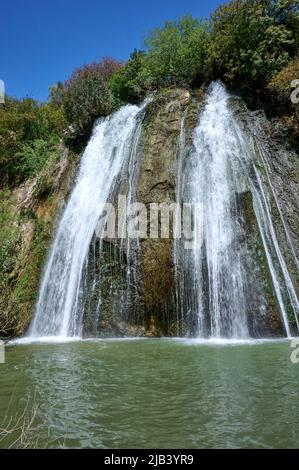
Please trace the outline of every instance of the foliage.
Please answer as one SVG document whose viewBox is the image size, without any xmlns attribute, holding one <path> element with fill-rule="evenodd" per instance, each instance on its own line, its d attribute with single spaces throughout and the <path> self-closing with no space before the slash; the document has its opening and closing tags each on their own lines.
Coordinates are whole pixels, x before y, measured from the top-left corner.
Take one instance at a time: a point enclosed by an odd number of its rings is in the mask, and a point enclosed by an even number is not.
<svg viewBox="0 0 299 470">
<path fill-rule="evenodd" d="M 270 81 L 268 85 L 268 89 L 275 98 L 275 99 L 280 101 L 284 105 L 290 102 L 290 96 L 293 90 L 294 90 L 291 85 L 292 81 L 299 78 L 299 56 L 298 56 L 285 67 Z"/>
<path fill-rule="evenodd" d="M 116 60 L 110 57 L 106 57 L 102 59 L 102 60 L 98 65 L 98 71 L 99 73 L 105 81 L 107 81 L 116 73 L 121 70 L 123 66 L 122 62 Z"/>
<path fill-rule="evenodd" d="M 212 16 L 212 27 L 210 47 L 210 61 L 214 76 L 218 78 L 223 78 L 234 86 L 240 83 L 245 84 L 250 87 L 256 87 L 263 88 L 288 62 L 295 55 L 297 48 L 296 42 L 298 38 L 298 4 L 296 0 L 234 0 L 229 3 L 219 7 Z"/>
<path fill-rule="evenodd" d="M 33 142 L 42 140 L 49 143 L 49 150 L 54 141 L 58 141 L 61 134 L 65 126 L 65 119 L 61 109 L 49 103 L 42 105 L 29 98 L 18 100 L 10 98 L 6 98 L 5 104 L 0 107 L 0 167 L 1 187 L 5 184 L 15 185 L 21 182 L 26 178 L 33 175 L 36 171 L 30 172 L 28 168 L 40 168 L 38 161 L 40 158 L 35 154 L 37 160 L 35 164 L 32 159 L 33 155 L 28 152 L 23 152 L 30 147 L 37 148 Z M 28 164 L 22 158 L 22 165 L 20 165 L 20 155 L 27 155 L 31 160 Z M 46 161 L 45 155 L 43 155 L 43 162 Z M 24 173 L 21 168 L 27 168 Z"/>
<path fill-rule="evenodd" d="M 146 51 L 134 51 L 123 69 L 113 77 L 110 83 L 111 90 L 121 101 L 135 102 L 143 98 L 148 93 L 161 87 L 174 86 L 186 86 L 199 84 L 204 80 L 206 73 L 207 55 L 209 39 L 209 23 L 194 19 L 187 15 L 177 22 L 167 21 L 163 28 L 159 28 L 150 33 L 145 41 Z"/>
<path fill-rule="evenodd" d="M 62 106 L 63 102 L 64 87 L 63 82 L 59 81 L 58 81 L 56 85 L 54 85 L 50 86 L 49 91 L 49 100 L 52 105 L 56 107 L 58 107 Z"/>
<path fill-rule="evenodd" d="M 209 27 L 207 23 L 200 21 L 189 16 L 187 16 L 176 22 L 167 21 L 163 29 L 157 29 L 150 34 L 146 40 L 147 51 L 145 65 L 151 76 L 155 87 L 163 87 L 173 85 L 189 85 L 193 83 L 201 82 L 205 74 L 207 54 L 207 48 L 209 40 Z"/>
<path fill-rule="evenodd" d="M 71 76 L 64 85 L 62 101 L 66 119 L 73 128 L 74 135 L 83 135 L 90 130 L 96 118 L 108 115 L 114 109 L 114 100 L 107 81 L 121 68 L 121 64 L 113 59 L 107 58 L 101 62 L 89 64 L 75 70 Z"/>
<path fill-rule="evenodd" d="M 15 253 L 16 248 L 16 244 L 18 240 L 19 236 L 17 225 L 13 221 L 15 218 L 13 201 L 10 197 L 10 194 L 8 190 L 2 190 L 0 193 L 0 261 L 1 267 L 0 288 L 3 289 L 3 281 L 5 274 L 10 272 L 13 267 L 13 257 Z"/>
<path fill-rule="evenodd" d="M 298 2 L 294 0 L 234 0 L 219 7 L 211 17 L 211 22 L 201 21 L 188 16 L 181 18 L 178 22 L 167 21 L 163 27 L 155 30 L 149 34 L 145 41 L 146 51 L 134 51 L 127 63 L 110 81 L 110 87 L 113 93 L 122 102 L 135 102 L 143 98 L 150 91 L 169 86 L 186 86 L 197 87 L 207 84 L 213 79 L 221 79 L 231 86 L 245 87 L 256 90 L 264 90 L 270 80 L 282 70 L 297 53 L 299 37 L 298 20 Z"/>
<path fill-rule="evenodd" d="M 149 72 L 146 68 L 145 60 L 146 62 L 145 51 L 139 51 L 135 49 L 124 67 L 112 76 L 109 82 L 109 86 L 116 100 L 121 103 L 128 102 L 134 103 L 139 101 L 144 98 L 147 93 L 152 89 L 152 78 Z"/>
<path fill-rule="evenodd" d="M 18 246 L 20 238 L 19 221 L 19 217 L 15 209 L 15 204 L 13 199 L 9 190 L 5 189 L 6 190 L 0 190 L 0 261 L 1 265 L 0 278 L 0 337 L 8 334 L 12 323 L 8 317 L 6 306 L 7 305 L 6 300 L 10 293 L 10 279 L 15 274 L 13 274 L 16 264 Z"/>
<path fill-rule="evenodd" d="M 15 154 L 18 159 L 18 163 L 15 168 L 16 174 L 22 174 L 26 178 L 30 177 L 35 176 L 41 171 L 48 159 L 51 153 L 57 152 L 57 145 L 58 141 L 59 140 L 52 136 L 45 140 L 41 139 L 37 139 L 29 143 L 23 143 L 20 150 Z"/>
</svg>

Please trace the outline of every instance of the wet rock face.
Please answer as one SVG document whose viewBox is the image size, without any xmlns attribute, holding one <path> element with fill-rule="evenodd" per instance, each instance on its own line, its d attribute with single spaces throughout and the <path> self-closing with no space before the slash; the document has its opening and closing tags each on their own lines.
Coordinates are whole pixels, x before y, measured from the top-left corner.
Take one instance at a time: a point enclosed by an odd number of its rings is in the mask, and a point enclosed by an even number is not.
<svg viewBox="0 0 299 470">
<path fill-rule="evenodd" d="M 152 103 L 145 120 L 145 129 L 143 153 L 143 161 L 141 166 L 137 192 L 137 200 L 145 204 L 149 210 L 150 203 L 170 203 L 175 202 L 176 179 L 176 159 L 178 148 L 178 142 L 182 113 L 191 100 L 189 92 L 182 90 L 171 90 Z M 172 300 L 173 290 L 173 271 L 172 238 L 154 240 L 149 238 L 141 241 L 141 251 L 140 255 L 142 296 L 147 317 L 153 318 L 165 335 L 173 316 L 174 308 Z"/>
<path fill-rule="evenodd" d="M 170 216 L 170 238 L 156 238 L 141 238 L 138 246 L 133 242 L 128 249 L 125 242 L 120 250 L 120 240 L 107 241 L 101 252 L 101 266 L 95 267 L 98 274 L 102 268 L 106 273 L 101 286 L 98 285 L 94 294 L 94 299 L 85 310 L 84 335 L 139 335 L 152 336 L 169 335 L 174 329 L 176 319 L 173 298 L 174 281 L 172 228 Z M 149 224 L 150 204 L 175 203 L 177 153 L 182 114 L 188 109 L 187 127 L 191 135 L 198 119 L 197 103 L 199 98 L 192 98 L 188 91 L 181 89 L 171 89 L 158 94 L 147 108 L 143 123 L 138 152 L 139 165 L 134 199 L 146 206 Z M 117 184 L 117 189 L 110 199 L 115 205 L 118 194 L 129 194 L 128 171 Z M 96 300 L 100 297 L 101 304 L 100 313 L 96 325 L 94 320 Z M 88 285 L 92 286 L 95 271 L 91 269 Z M 93 253 L 91 249 L 88 265 L 93 265 Z M 128 269 L 136 274 L 128 277 Z M 86 293 L 91 298 L 89 286 Z"/>
<path fill-rule="evenodd" d="M 294 253 L 298 256 L 299 244 L 299 159 L 297 154 L 285 145 L 285 141 L 282 135 L 279 135 L 279 126 L 277 130 L 271 126 L 271 123 L 261 114 L 257 120 L 258 126 L 258 137 L 262 143 L 265 152 L 264 156 L 268 169 L 269 180 L 264 176 L 265 184 L 268 184 L 271 201 L 271 208 L 277 234 L 280 244 L 298 294 L 299 294 L 299 281 L 298 274 L 294 260 Z M 285 223 L 284 227 L 279 213 L 279 209 L 283 217 Z M 276 202 L 273 196 L 272 187 L 277 200 Z M 287 230 L 289 237 L 285 236 Z M 271 183 L 272 189 L 270 186 L 269 179 Z"/>
<path fill-rule="evenodd" d="M 280 243 L 286 257 L 291 270 L 292 270 L 293 256 L 289 256 L 291 243 L 298 257 L 299 243 L 299 159 L 297 153 L 287 145 L 286 137 L 284 131 L 281 127 L 279 121 L 269 121 L 262 111 L 256 112 L 251 112 L 247 110 L 243 102 L 237 99 L 233 104 L 234 109 L 245 132 L 250 132 L 259 142 L 263 151 L 263 155 L 267 168 L 267 173 L 264 167 L 265 165 L 260 156 L 259 151 L 255 152 L 256 163 L 261 171 L 264 183 L 268 188 L 271 200 L 271 209 Z M 291 239 L 287 242 L 284 228 L 281 221 L 277 205 L 279 207 L 287 226 L 287 230 Z M 297 290 L 299 288 L 297 275 L 293 282 L 297 283 Z M 277 201 L 274 198 L 272 188 L 273 188 Z"/>
<path fill-rule="evenodd" d="M 88 268 L 90 273 L 87 289 L 87 305 L 85 309 L 84 334 L 88 336 L 97 335 L 136 335 L 153 336 L 185 334 L 196 334 L 195 319 L 186 317 L 187 324 L 178 324 L 174 291 L 173 238 L 163 238 L 141 239 L 139 246 L 131 245 L 129 257 L 126 244 L 121 249 L 119 240 L 106 241 L 103 248 L 99 257 L 94 256 L 94 245 L 91 246 Z M 145 204 L 149 211 L 150 203 L 173 203 L 176 199 L 176 176 L 179 134 L 182 116 L 185 112 L 185 130 L 186 156 L 192 146 L 192 135 L 204 103 L 203 96 L 192 96 L 187 90 L 171 89 L 159 94 L 148 107 L 144 118 L 140 147 L 138 154 L 139 166 L 134 199 Z M 254 337 L 284 336 L 284 330 L 254 209 L 251 192 L 243 188 L 236 196 L 238 210 L 236 215 L 244 233 L 242 240 L 238 240 L 244 272 L 250 273 L 245 282 L 248 325 L 250 335 Z M 249 139 L 257 138 L 266 152 L 267 170 L 282 212 L 289 229 L 290 237 L 296 251 L 299 242 L 298 165 L 297 155 L 286 148 L 279 136 L 279 129 L 274 130 L 273 124 L 267 120 L 262 112 L 249 112 L 241 99 L 231 98 L 231 104 L 243 131 L 247 133 Z M 298 282 L 293 257 L 290 251 L 281 220 L 264 167 L 265 163 L 259 158 L 259 152 L 255 152 L 256 164 L 260 170 L 271 198 L 271 210 L 277 236 L 294 282 Z M 115 203 L 118 194 L 129 194 L 128 174 L 124 174 L 116 186 L 115 194 L 109 199 Z M 95 277 L 103 279 L 95 288 L 91 288 Z M 136 272 L 136 276 L 128 278 L 128 269 Z"/>
<path fill-rule="evenodd" d="M 288 146 L 284 130 L 278 120 L 268 120 L 263 111 L 250 112 L 239 98 L 234 98 L 230 101 L 242 129 L 247 134 L 253 150 L 254 162 L 258 169 L 265 187 L 271 211 L 271 216 L 277 240 L 298 296 L 299 290 L 298 264 L 297 264 L 299 244 L 299 161 L 298 156 L 294 150 Z M 257 316 L 254 321 L 251 317 L 253 328 L 253 336 L 257 328 L 261 328 L 262 332 L 271 333 L 276 336 L 283 333 L 277 302 L 273 295 L 273 289 L 270 274 L 266 275 L 268 269 L 264 254 L 260 246 L 255 253 L 260 253 L 260 267 L 265 270 L 264 283 L 268 299 L 263 317 Z M 287 305 L 287 311 L 291 327 L 296 324 L 291 306 Z M 250 240 L 250 230 L 246 233 Z"/>
<path fill-rule="evenodd" d="M 242 239 L 238 240 L 240 256 L 244 267 L 244 283 L 247 313 L 248 329 L 251 337 L 262 337 L 283 336 L 284 330 L 280 314 L 274 293 L 274 289 L 266 258 L 260 233 L 253 206 L 252 194 L 249 190 L 236 195 L 238 214 L 236 214 L 242 230 Z"/>
<path fill-rule="evenodd" d="M 74 181 L 75 171 L 78 160 L 77 156 L 61 145 L 59 159 L 50 158 L 47 164 L 37 177 L 27 180 L 10 194 L 9 198 L 10 204 L 13 209 L 7 221 L 7 239 L 11 233 L 15 236 L 15 250 L 7 259 L 10 271 L 3 268 L 0 277 L 1 290 L 0 295 L 0 334 L 7 337 L 23 335 L 31 321 L 37 297 L 43 267 L 55 228 L 55 224 Z"/>
</svg>

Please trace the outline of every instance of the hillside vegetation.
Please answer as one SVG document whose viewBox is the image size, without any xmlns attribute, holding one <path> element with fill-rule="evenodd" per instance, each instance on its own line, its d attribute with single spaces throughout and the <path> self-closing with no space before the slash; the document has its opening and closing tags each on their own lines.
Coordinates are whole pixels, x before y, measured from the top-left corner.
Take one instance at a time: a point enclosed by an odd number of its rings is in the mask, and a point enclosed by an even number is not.
<svg viewBox="0 0 299 470">
<path fill-rule="evenodd" d="M 59 82 L 50 88 L 49 102 L 42 104 L 28 98 L 21 100 L 6 97 L 6 103 L 0 107 L 0 168 L 1 186 L 13 186 L 34 175 L 41 169 L 62 136 L 70 143 L 77 140 L 83 140 L 90 132 L 95 119 L 109 114 L 123 104 L 139 102 L 148 94 L 166 87 L 179 86 L 194 88 L 204 87 L 213 80 L 220 79 L 229 87 L 240 91 L 248 102 L 271 104 L 272 110 L 289 114 L 293 111 L 290 99 L 290 82 L 298 77 L 299 12 L 297 0 L 234 0 L 216 9 L 208 21 L 187 16 L 175 22 L 167 21 L 164 26 L 148 33 L 143 50 L 134 50 L 126 64 L 111 58 L 106 58 L 97 63 L 87 64 L 75 70 L 65 83 Z"/>
</svg>

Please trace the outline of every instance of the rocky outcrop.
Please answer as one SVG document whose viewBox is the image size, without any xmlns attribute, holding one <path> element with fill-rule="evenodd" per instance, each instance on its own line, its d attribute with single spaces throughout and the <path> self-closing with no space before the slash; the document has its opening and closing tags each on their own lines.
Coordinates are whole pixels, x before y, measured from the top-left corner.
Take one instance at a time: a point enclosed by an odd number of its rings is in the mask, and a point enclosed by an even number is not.
<svg viewBox="0 0 299 470">
<path fill-rule="evenodd" d="M 28 326 L 32 317 L 43 267 L 55 227 L 57 218 L 63 207 L 65 200 L 74 180 L 74 175 L 78 157 L 61 144 L 59 153 L 60 157 L 57 161 L 56 154 L 49 158 L 46 166 L 37 177 L 26 181 L 12 192 L 8 191 L 1 191 L 1 210 L 4 214 L 1 218 L 1 231 L 6 242 L 5 260 L 0 279 L 1 290 L 0 295 L 0 336 L 18 336 L 23 334 Z"/>
<path fill-rule="evenodd" d="M 102 281 L 90 295 L 91 288 L 87 288 L 88 303 L 85 312 L 84 331 L 87 336 L 98 334 L 105 335 L 138 335 L 153 336 L 170 335 L 176 333 L 176 315 L 174 301 L 174 281 L 172 229 L 170 220 L 170 238 L 140 238 L 139 243 L 130 242 L 129 252 L 126 242 L 121 246 L 119 240 L 104 241 L 99 260 L 94 263 L 94 245 L 97 253 L 100 249 L 97 242 L 93 242 L 89 259 L 89 286 L 94 285 L 94 279 L 102 277 Z M 182 117 L 186 113 L 186 137 L 190 145 L 192 132 L 198 119 L 198 109 L 201 95 L 191 96 L 189 91 L 182 89 L 169 89 L 156 95 L 148 107 L 144 118 L 141 138 L 139 143 L 138 160 L 135 164 L 138 169 L 134 199 L 146 206 L 149 224 L 151 203 L 159 204 L 176 202 L 177 157 L 179 137 Z M 117 194 L 129 194 L 129 173 L 122 175 L 123 180 L 118 183 L 115 193 L 110 199 L 116 204 Z M 97 325 L 97 308 L 100 297 L 101 307 Z M 105 272 L 105 276 L 99 276 L 100 272 Z M 128 275 L 128 270 L 135 273 Z"/>
<path fill-rule="evenodd" d="M 183 90 L 171 90 L 155 99 L 149 109 L 145 121 L 145 129 L 143 153 L 143 161 L 141 166 L 137 192 L 137 200 L 144 203 L 149 211 L 151 203 L 161 204 L 175 202 L 176 176 L 176 158 L 178 150 L 178 143 L 182 113 L 191 101 L 190 92 Z M 148 325 L 152 323 L 158 325 L 162 334 L 167 334 L 168 330 L 173 319 L 173 269 L 172 238 L 158 239 L 147 238 L 141 241 L 141 248 L 140 252 L 142 297 Z"/>
<path fill-rule="evenodd" d="M 278 305 L 275 297 L 274 288 L 257 221 L 253 205 L 253 199 L 250 191 L 246 191 L 237 194 L 238 220 L 241 226 L 243 235 L 238 241 L 241 260 L 244 267 L 244 276 L 245 296 L 247 308 L 247 319 L 250 336 L 255 337 L 263 337 L 280 336 L 284 335 L 284 329 Z"/>
<path fill-rule="evenodd" d="M 196 312 L 187 311 L 188 298 L 184 300 L 186 313 L 178 315 L 173 258 L 173 238 L 161 238 L 160 233 L 158 238 L 141 238 L 138 245 L 131 243 L 128 255 L 126 243 L 122 247 L 118 240 L 105 241 L 102 250 L 96 243 L 92 245 L 89 262 L 90 278 L 87 289 L 88 301 L 85 317 L 85 335 L 138 335 L 153 336 L 185 334 L 196 334 Z M 176 199 L 177 167 L 178 148 L 181 120 L 185 116 L 185 148 L 186 156 L 192 149 L 192 137 L 204 99 L 203 94 L 192 95 L 187 90 L 171 89 L 157 95 L 146 111 L 138 156 L 138 170 L 135 199 L 145 204 L 149 215 L 150 204 L 173 203 Z M 233 98 L 231 104 L 242 128 L 250 141 L 255 136 L 265 152 L 266 163 L 260 159 L 261 149 L 255 149 L 256 164 L 260 169 L 271 196 L 270 180 L 277 198 L 270 202 L 278 237 L 295 282 L 296 274 L 293 256 L 287 244 L 284 227 L 277 206 L 279 199 L 281 212 L 286 218 L 285 224 L 290 223 L 289 235 L 295 249 L 299 233 L 296 227 L 299 212 L 292 198 L 292 191 L 297 195 L 297 173 L 294 153 L 286 149 L 282 142 L 271 140 L 271 124 L 262 113 L 250 113 L 241 99 Z M 284 334 L 284 329 L 262 240 L 254 210 L 252 196 L 245 182 L 240 182 L 240 192 L 236 195 L 238 209 L 236 215 L 243 231 L 242 240 L 238 240 L 240 254 L 245 272 L 250 273 L 245 282 L 249 332 L 253 337 L 279 336 Z M 122 175 L 123 180 L 119 182 L 112 200 L 115 204 L 117 193 L 128 194 L 128 175 Z M 101 279 L 96 289 L 91 288 L 95 279 Z M 136 277 L 128 275 L 128 271 L 134 272 Z M 101 251 L 101 258 L 93 256 Z M 185 282 L 192 282 L 185 277 Z"/>
<path fill-rule="evenodd" d="M 298 256 L 299 244 L 299 162 L 298 155 L 288 144 L 284 129 L 279 120 L 269 120 L 263 111 L 249 111 L 242 100 L 235 98 L 231 98 L 231 105 L 242 129 L 247 135 L 252 147 L 255 164 L 259 170 L 270 206 L 272 222 L 275 233 L 279 246 L 298 296 L 299 296 Z M 259 241 L 255 251 L 257 257 L 259 253 L 259 265 L 264 271 L 264 287 L 268 301 L 267 314 L 262 318 L 257 318 L 255 323 L 259 325 L 264 330 L 279 335 L 283 330 L 276 300 L 273 295 L 273 288 L 270 273 L 266 274 L 265 270 L 268 270 L 261 242 Z M 295 325 L 295 319 L 291 305 L 287 305 L 287 311 L 291 327 Z M 248 239 L 251 231 L 247 231 Z M 255 239 L 258 241 L 258 231 Z"/>
<path fill-rule="evenodd" d="M 197 322 L 196 312 L 188 312 L 178 318 L 173 251 L 172 222 L 170 217 L 170 238 L 144 238 L 129 243 L 116 239 L 106 239 L 101 242 L 95 237 L 92 241 L 88 261 L 85 267 L 84 284 L 80 288 L 84 295 L 84 336 L 162 336 L 182 334 L 196 334 Z M 12 336 L 22 334 L 26 329 L 32 316 L 43 265 L 53 234 L 55 223 L 71 187 L 78 158 L 68 149 L 61 147 L 60 160 L 50 160 L 38 177 L 27 181 L 13 192 L 2 195 L 5 215 L 1 220 L 6 227 L 3 239 L 9 239 L 9 246 L 5 249 L 7 253 L 0 283 L 0 335 Z M 122 173 L 108 199 L 116 205 L 118 194 L 127 195 L 132 191 L 129 181 L 134 171 L 134 200 L 145 204 L 149 217 L 151 204 L 174 203 L 176 199 L 177 162 L 182 116 L 185 121 L 185 158 L 192 149 L 192 137 L 204 99 L 204 93 L 195 93 L 182 89 L 168 89 L 157 94 L 146 110 L 136 156 L 136 161 Z M 299 292 L 298 267 L 295 260 L 299 244 L 299 167 L 297 154 L 286 145 L 283 132 L 278 123 L 269 121 L 263 112 L 249 112 L 242 100 L 233 97 L 231 104 L 242 129 L 246 133 L 254 151 L 256 165 L 259 169 L 268 195 L 277 238 L 294 284 Z M 252 336 L 277 336 L 285 334 L 254 209 L 252 195 L 246 184 L 240 183 L 240 192 L 236 195 L 237 207 L 236 216 L 242 228 L 243 238 L 238 240 L 240 255 L 246 271 L 253 275 L 246 280 L 249 331 Z M 206 282 L 204 295 L 208 293 L 208 282 Z M 291 322 L 295 321 L 289 308 Z M 182 301 L 188 304 L 188 298 Z"/>
</svg>

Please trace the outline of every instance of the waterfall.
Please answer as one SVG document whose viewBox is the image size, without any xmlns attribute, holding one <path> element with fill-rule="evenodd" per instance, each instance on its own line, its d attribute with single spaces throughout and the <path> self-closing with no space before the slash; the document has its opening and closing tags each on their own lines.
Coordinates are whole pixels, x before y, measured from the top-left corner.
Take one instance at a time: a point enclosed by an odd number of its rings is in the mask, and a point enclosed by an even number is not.
<svg viewBox="0 0 299 470">
<path fill-rule="evenodd" d="M 298 265 L 294 246 L 270 177 L 267 156 L 254 128 L 243 129 L 234 113 L 229 94 L 220 82 L 211 84 L 190 145 L 190 135 L 186 133 L 188 107 L 182 110 L 180 131 L 178 139 L 176 201 L 199 206 L 202 210 L 202 218 L 193 220 L 194 229 L 201 222 L 201 244 L 191 249 L 185 249 L 184 239 L 174 239 L 173 258 L 175 280 L 174 307 L 178 334 L 205 337 L 246 339 L 251 336 L 263 336 L 267 332 L 269 317 L 275 318 L 278 334 L 292 335 L 296 323 L 298 328 L 299 304 L 273 219 L 271 208 L 271 198 L 276 206 L 291 254 Z M 142 122 L 148 99 L 141 107 L 126 105 L 112 115 L 98 122 L 82 157 L 75 184 L 59 223 L 44 272 L 35 313 L 29 332 L 30 337 L 69 337 L 98 334 L 105 317 L 113 312 L 114 325 L 121 323 L 120 331 L 130 331 L 129 326 L 138 324 L 141 313 L 140 281 L 142 281 L 140 265 L 142 240 L 127 237 L 113 240 L 98 240 L 94 233 L 106 202 L 115 202 L 118 194 L 127 194 L 127 204 L 137 203 L 137 190 L 142 158 Z M 121 216 L 117 222 L 122 229 L 124 220 Z M 133 217 L 125 208 L 125 216 Z"/>
<path fill-rule="evenodd" d="M 58 226 L 46 266 L 41 285 L 35 315 L 28 334 L 32 337 L 49 336 L 80 336 L 82 332 L 82 321 L 83 313 L 82 288 L 84 281 L 86 261 L 92 238 L 104 205 L 112 191 L 118 177 L 129 158 L 136 128 L 138 127 L 146 103 L 140 107 L 128 105 L 123 107 L 113 115 L 101 120 L 96 124 L 89 142 L 83 155 L 75 184 Z"/>
<path fill-rule="evenodd" d="M 207 268 L 209 297 L 208 301 L 210 313 L 211 336 L 248 337 L 248 331 L 246 313 L 244 286 L 244 272 L 241 262 L 237 242 L 241 229 L 238 224 L 233 218 L 233 207 L 237 206 L 235 198 L 237 191 L 238 184 L 235 173 L 236 159 L 238 152 L 238 146 L 230 130 L 229 112 L 226 103 L 226 96 L 222 87 L 216 84 L 207 99 L 206 106 L 194 134 L 194 176 L 190 190 L 192 202 L 202 204 L 203 214 L 204 246 L 194 251 L 195 263 L 195 274 L 198 280 L 203 276 L 201 264 L 205 255 Z M 199 300 L 199 322 L 200 334 L 204 333 L 204 319 L 203 302 Z M 199 297 L 203 297 L 203 282 L 199 282 Z"/>
<path fill-rule="evenodd" d="M 173 254 L 175 277 L 175 295 L 174 299 L 177 317 L 176 319 L 177 323 L 177 329 L 179 334 L 179 326 L 184 317 L 184 305 L 186 305 L 184 295 L 185 290 L 184 287 L 187 281 L 184 277 L 184 271 L 181 265 L 184 261 L 182 244 L 180 239 L 176 238 L 174 239 Z M 181 118 L 179 138 L 178 141 L 177 166 L 176 171 L 176 203 L 180 204 L 182 201 L 182 189 L 183 185 L 182 181 L 183 177 L 183 167 L 186 143 L 185 128 L 186 113 L 187 109 L 182 114 Z M 177 212 L 175 217 L 178 217 Z M 179 204 L 177 208 L 180 208 Z"/>
<path fill-rule="evenodd" d="M 278 306 L 285 334 L 291 336 L 288 311 L 290 305 L 298 326 L 299 303 L 286 264 L 279 246 L 272 219 L 267 191 L 255 162 L 255 150 L 246 134 L 240 127 L 230 106 L 228 94 L 221 83 L 217 82 L 211 85 L 207 95 L 205 106 L 193 135 L 193 148 L 189 156 L 184 157 L 184 178 L 178 176 L 179 192 L 179 199 L 201 204 L 202 210 L 203 240 L 201 246 L 190 253 L 185 250 L 178 264 L 178 246 L 174 247 L 174 263 L 177 271 L 181 270 L 180 284 L 188 272 L 189 286 L 185 280 L 181 296 L 184 311 L 188 311 L 190 325 L 199 337 L 215 337 L 242 338 L 250 337 L 249 315 L 252 310 L 259 310 L 259 315 L 265 315 L 265 297 L 259 293 L 259 307 L 253 306 L 250 296 L 256 296 L 259 288 L 253 277 L 258 268 L 254 254 L 247 246 L 247 235 L 244 225 L 244 215 L 240 206 L 240 198 L 247 193 L 251 193 L 253 209 L 272 285 Z M 182 161 L 177 165 L 182 169 Z"/>
</svg>

